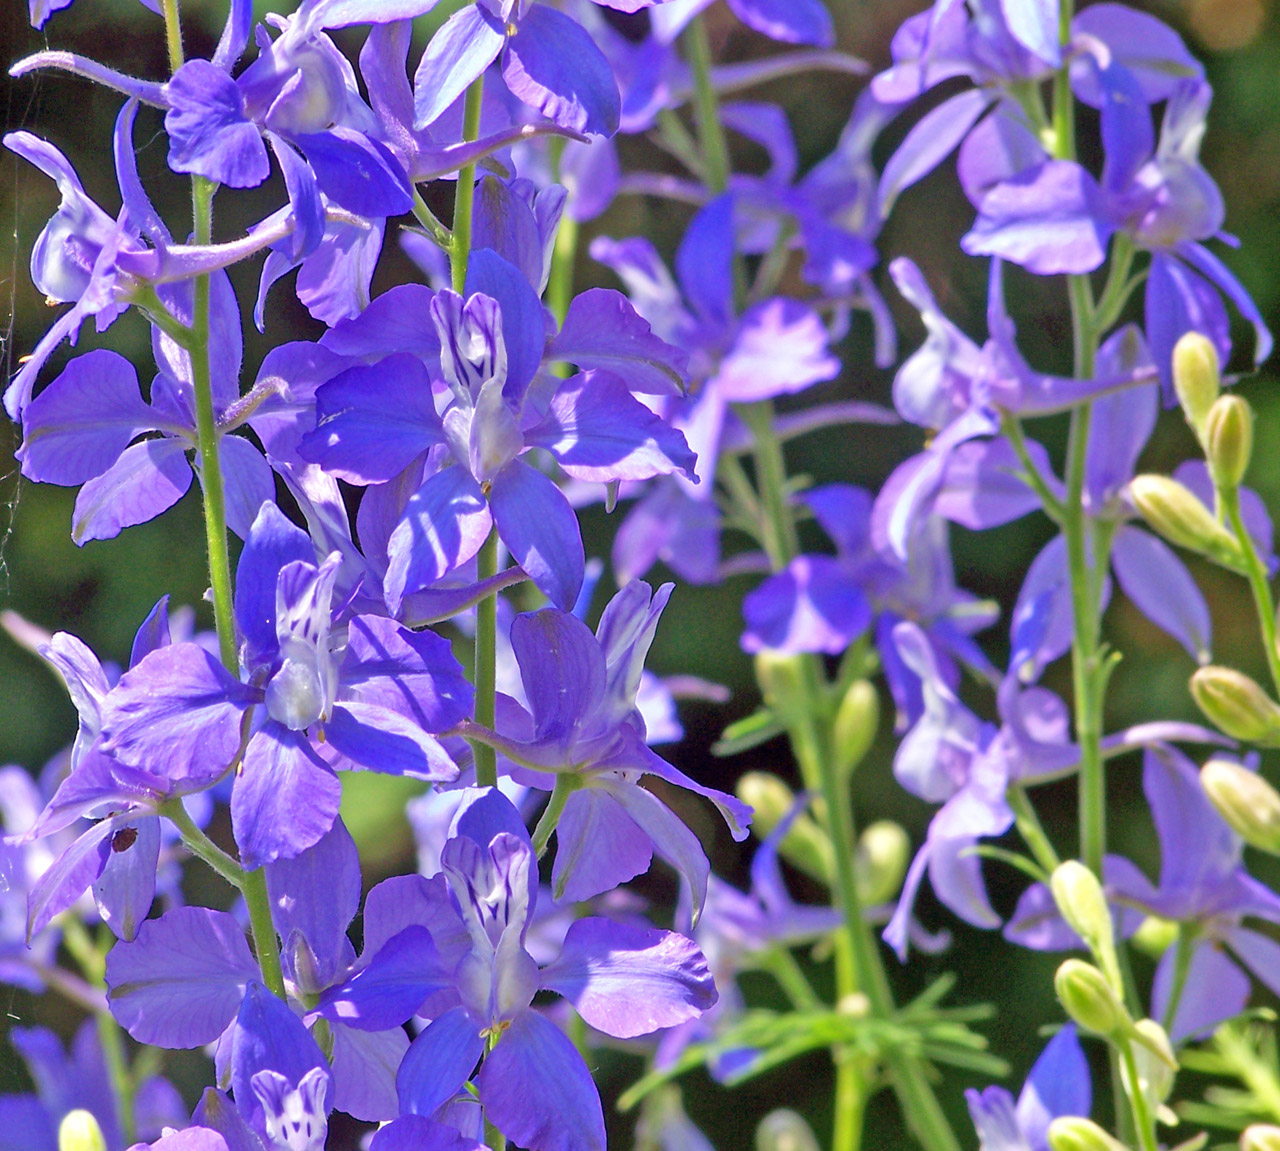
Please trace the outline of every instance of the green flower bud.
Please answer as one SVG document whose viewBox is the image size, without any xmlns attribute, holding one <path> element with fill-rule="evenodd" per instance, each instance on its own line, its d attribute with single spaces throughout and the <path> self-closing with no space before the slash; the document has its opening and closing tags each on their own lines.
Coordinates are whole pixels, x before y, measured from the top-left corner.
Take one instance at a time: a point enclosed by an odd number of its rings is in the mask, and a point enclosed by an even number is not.
<svg viewBox="0 0 1280 1151">
<path fill-rule="evenodd" d="M 1134 477 L 1129 486 L 1130 494 L 1139 511 L 1153 530 L 1170 542 L 1203 555 L 1230 569 L 1243 572 L 1245 568 L 1244 556 L 1235 537 L 1221 525 L 1210 510 L 1187 488 L 1169 477 L 1148 474 Z"/>
<path fill-rule="evenodd" d="M 1253 679 L 1233 669 L 1217 666 L 1209 666 L 1200 669 L 1192 675 L 1190 682 L 1192 695 L 1205 716 L 1229 736 L 1247 742 L 1269 746 L 1280 743 L 1280 708 Z"/>
<path fill-rule="evenodd" d="M 803 674 L 802 657 L 784 654 L 766 648 L 756 655 L 754 661 L 755 674 L 766 703 L 778 713 L 780 718 L 785 722 L 789 711 L 793 711 L 798 705 L 803 706 L 806 696 L 806 687 Z"/>
<path fill-rule="evenodd" d="M 850 684 L 839 704 L 832 726 L 832 745 L 836 771 L 842 777 L 847 776 L 862 760 L 874 741 L 879 724 L 879 697 L 873 685 L 867 680 L 859 679 Z"/>
<path fill-rule="evenodd" d="M 1254 413 L 1250 405 L 1240 395 L 1221 396 L 1212 407 L 1206 419 L 1204 431 L 1204 443 L 1208 464 L 1215 485 L 1220 488 L 1238 488 L 1248 468 L 1253 448 Z"/>
<path fill-rule="evenodd" d="M 1245 1129 L 1241 1134 L 1239 1142 L 1240 1151 L 1280 1151 L 1280 1127 L 1264 1124 L 1254 1124 Z"/>
<path fill-rule="evenodd" d="M 1141 1019 L 1134 1026 L 1132 1053 L 1138 1079 L 1136 1090 L 1145 1097 L 1152 1112 L 1157 1111 L 1170 1096 L 1178 1066 L 1169 1038 L 1161 1025 L 1150 1019 Z M 1122 1065 L 1121 1072 L 1130 1096 L 1135 1095 L 1135 1086 L 1129 1082 L 1127 1068 Z"/>
<path fill-rule="evenodd" d="M 1052 1151 L 1129 1151 L 1124 1145 L 1091 1120 L 1083 1117 L 1059 1117 L 1050 1124 L 1047 1134 L 1048 1142 Z"/>
<path fill-rule="evenodd" d="M 1280 793 L 1257 773 L 1231 761 L 1215 758 L 1206 763 L 1201 770 L 1201 781 L 1208 798 L 1227 824 L 1249 844 L 1272 854 L 1280 854 Z"/>
<path fill-rule="evenodd" d="M 764 772 L 749 772 L 739 781 L 736 791 L 738 798 L 755 810 L 751 829 L 763 838 L 769 835 L 792 809 L 796 801 L 794 793 L 780 778 Z M 833 859 L 828 836 L 809 815 L 802 813 L 795 818 L 779 846 L 779 852 L 788 862 L 819 882 L 827 883 L 832 873 Z"/>
<path fill-rule="evenodd" d="M 1114 941 L 1111 914 L 1099 880 L 1090 869 L 1078 861 L 1070 860 L 1059 865 L 1051 876 L 1051 889 L 1060 912 L 1066 921 L 1097 955 L 1113 955 Z"/>
<path fill-rule="evenodd" d="M 1200 333 L 1188 332 L 1179 339 L 1173 351 L 1172 368 L 1174 387 L 1186 419 L 1198 436 L 1202 435 L 1205 420 L 1220 391 L 1220 367 L 1216 349 L 1212 342 Z"/>
<path fill-rule="evenodd" d="M 855 859 L 855 872 L 860 902 L 867 907 L 887 902 L 898 894 L 910 859 L 911 849 L 909 836 L 902 827 L 891 821 L 884 820 L 873 823 L 864 829 L 859 838 Z"/>
<path fill-rule="evenodd" d="M 1145 954 L 1154 959 L 1158 959 L 1176 942 L 1178 935 L 1178 924 L 1153 915 L 1145 918 L 1129 942 Z"/>
<path fill-rule="evenodd" d="M 1077 959 L 1068 959 L 1057 970 L 1054 981 L 1056 994 L 1067 1015 L 1081 1027 L 1090 1032 L 1109 1037 L 1116 1037 L 1132 1031 L 1133 1023 L 1108 979 L 1097 967 Z"/>
<path fill-rule="evenodd" d="M 811 1128 L 800 1114 L 790 1109 L 777 1109 L 768 1114 L 760 1123 L 756 1132 L 756 1151 L 819 1151 L 819 1143 Z"/>
<path fill-rule="evenodd" d="M 88 1110 L 78 1109 L 65 1114 L 59 1126 L 58 1135 L 58 1151 L 106 1151 L 106 1141 L 96 1118 Z"/>
</svg>

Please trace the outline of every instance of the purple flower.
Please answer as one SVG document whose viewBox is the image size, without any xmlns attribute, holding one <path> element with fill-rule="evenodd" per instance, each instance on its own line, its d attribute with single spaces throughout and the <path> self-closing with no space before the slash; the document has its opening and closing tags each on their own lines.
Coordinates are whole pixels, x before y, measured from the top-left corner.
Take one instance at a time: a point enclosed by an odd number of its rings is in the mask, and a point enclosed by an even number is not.
<svg viewBox="0 0 1280 1151">
<path fill-rule="evenodd" d="M 396 1076 L 402 1113 L 432 1117 L 460 1091 L 483 1056 L 474 1087 L 487 1119 L 508 1137 L 534 1151 L 572 1151 L 604 1148 L 604 1128 L 598 1095 L 580 1055 L 558 1028 L 529 1005 L 540 987 L 568 997 L 588 1024 L 617 1037 L 632 1037 L 689 1019 L 714 1003 L 715 991 L 703 957 L 690 941 L 676 934 L 589 918 L 572 924 L 559 957 L 541 972 L 525 947 L 526 932 L 536 905 L 537 885 L 533 850 L 523 823 L 509 801 L 494 789 L 473 792 L 441 854 L 445 882 L 428 883 L 421 913 L 430 917 L 430 943 L 415 949 L 419 980 L 439 986 L 428 1010 L 434 1019 L 412 1044 Z M 328 997 L 352 1021 L 360 1017 L 368 994 L 388 982 L 387 966 L 377 958 L 358 977 Z"/>
<path fill-rule="evenodd" d="M 1243 1011 L 1250 997 L 1250 982 L 1240 964 L 1273 991 L 1277 990 L 1280 948 L 1271 938 L 1242 925 L 1247 916 L 1280 923 L 1280 896 L 1247 874 L 1242 861 L 1243 843 L 1216 812 L 1204 794 L 1195 766 L 1182 754 L 1168 745 L 1155 744 L 1145 752 L 1142 782 L 1162 849 L 1159 882 L 1154 884 L 1134 865 L 1122 857 L 1108 857 L 1104 873 L 1108 898 L 1129 920 L 1126 933 L 1137 926 L 1135 911 L 1182 924 L 1191 949 L 1180 997 L 1172 1005 L 1180 947 L 1171 946 L 1159 961 L 1153 989 L 1152 1015 L 1165 1021 L 1174 1042 L 1211 1031 L 1215 1025 Z M 1040 884 L 1025 892 L 1006 932 L 1012 940 L 1051 951 L 1080 945 L 1073 932 L 1062 922 Z"/>
<path fill-rule="evenodd" d="M 1068 1024 L 1055 1035 L 1034 1063 L 1016 1102 L 1008 1091 L 996 1085 L 981 1091 L 966 1089 L 966 1101 L 979 1139 L 981 1151 L 1049 1151 L 1047 1132 L 1052 1120 L 1065 1116 L 1088 1116 L 1093 1105 L 1088 1065 L 1072 1024 Z"/>
<path fill-rule="evenodd" d="M 665 585 L 654 595 L 647 584 L 635 580 L 618 592 L 603 613 L 595 635 L 572 615 L 552 609 L 517 616 L 510 636 L 530 712 L 511 701 L 500 713 L 497 733 L 469 723 L 466 734 L 489 744 L 526 771 L 515 772 L 517 780 L 551 791 L 556 779 L 567 776 L 573 786 L 557 825 L 557 853 L 552 879 L 557 899 L 581 900 L 610 889 L 647 870 L 655 849 L 690 883 L 699 912 L 704 901 L 709 867 L 698 838 L 651 792 L 639 786 L 640 777 L 649 773 L 712 800 L 737 839 L 745 838 L 751 811 L 733 797 L 698 784 L 649 749 L 635 699 L 645 658 L 673 585 Z"/>
<path fill-rule="evenodd" d="M 547 5 L 524 0 L 480 0 L 457 11 L 431 39 L 415 74 L 415 126 L 420 129 L 430 126 L 495 60 L 499 60 L 502 77 L 511 94 L 562 127 L 596 135 L 611 135 L 617 130 L 622 103 L 610 65 L 587 31 L 577 21 Z M 632 10 L 646 6 L 654 0 L 617 0 L 608 6 Z"/>
<path fill-rule="evenodd" d="M 365 768 L 431 780 L 454 779 L 458 770 L 431 731 L 448 731 L 471 709 L 470 690 L 445 641 L 429 633 L 414 633 L 378 616 L 356 616 L 342 625 L 340 606 L 331 602 L 341 555 L 334 553 L 318 566 L 310 538 L 267 503 L 252 528 L 237 573 L 236 610 L 245 680 L 234 679 L 209 653 L 193 644 L 177 644 L 153 654 L 124 676 L 104 705 L 105 751 L 122 765 L 150 765 L 172 773 L 178 766 L 212 780 L 238 766 L 231 799 L 233 827 L 245 864 L 251 867 L 299 854 L 326 834 L 336 816 L 341 790 L 334 768 Z"/>
<path fill-rule="evenodd" d="M 594 482 L 613 482 L 694 469 L 694 460 L 683 438 L 632 396 L 626 380 L 611 370 L 620 359 L 634 364 L 639 388 L 671 387 L 653 359 L 661 350 L 643 325 L 614 293 L 600 293 L 574 310 L 548 353 L 543 308 L 523 271 L 488 248 L 471 255 L 467 298 L 446 290 L 429 296 L 429 309 L 438 342 L 438 360 L 430 367 L 406 352 L 390 356 L 370 366 L 350 369 L 317 391 L 317 429 L 302 441 L 301 454 L 342 478 L 364 484 L 390 481 L 429 451 L 427 472 L 387 542 L 386 601 L 397 612 L 403 596 L 432 584 L 475 555 L 493 527 L 529 577 L 555 604 L 568 607 L 575 601 L 583 578 L 583 552 L 576 516 L 555 483 L 520 457 L 530 448 L 544 448 L 571 477 Z M 537 376 L 545 352 L 554 358 L 610 366 L 592 367 L 560 383 Z M 593 322 L 601 331 L 609 321 L 621 321 L 612 338 L 577 332 Z M 525 254 L 541 268 L 542 248 L 537 244 Z"/>
</svg>

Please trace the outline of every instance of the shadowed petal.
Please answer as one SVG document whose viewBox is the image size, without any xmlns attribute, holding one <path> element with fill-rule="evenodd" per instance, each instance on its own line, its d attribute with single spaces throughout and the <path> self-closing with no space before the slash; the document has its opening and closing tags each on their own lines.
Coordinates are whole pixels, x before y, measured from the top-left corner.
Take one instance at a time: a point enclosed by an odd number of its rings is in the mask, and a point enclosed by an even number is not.
<svg viewBox="0 0 1280 1151">
<path fill-rule="evenodd" d="M 469 1077 L 485 1048 L 485 1040 L 480 1034 L 480 1029 L 463 1008 L 457 1007 L 434 1020 L 412 1043 L 397 1072 L 396 1084 L 401 1113 L 429 1116 L 456 1094 Z"/>
<path fill-rule="evenodd" d="M 480 1099 L 490 1120 L 512 1141 L 533 1151 L 605 1151 L 605 1129 L 598 1092 L 586 1066 L 576 1048 L 556 1026 L 531 1009 L 519 1012 L 486 1060 L 477 1078 Z"/>
<path fill-rule="evenodd" d="M 519 459 L 513 461 L 493 478 L 489 496 L 494 521 L 502 541 L 531 580 L 556 606 L 567 612 L 576 601 L 583 580 L 584 562 L 583 545 L 576 516 L 565 497 L 553 481 Z"/>
<path fill-rule="evenodd" d="M 1116 576 L 1126 594 L 1148 619 L 1179 641 L 1192 657 L 1202 664 L 1209 660 L 1211 648 L 1211 621 L 1208 606 L 1193 578 L 1173 551 L 1162 541 L 1141 529 L 1125 526 L 1118 532 L 1113 545 L 1113 563 Z"/>
</svg>

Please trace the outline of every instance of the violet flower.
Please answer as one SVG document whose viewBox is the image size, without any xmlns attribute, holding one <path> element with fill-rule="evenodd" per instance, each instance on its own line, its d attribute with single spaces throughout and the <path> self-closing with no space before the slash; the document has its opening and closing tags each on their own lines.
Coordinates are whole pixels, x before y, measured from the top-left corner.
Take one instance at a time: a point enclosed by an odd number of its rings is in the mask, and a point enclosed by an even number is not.
<svg viewBox="0 0 1280 1151">
<path fill-rule="evenodd" d="M 705 898 L 709 866 L 698 838 L 651 792 L 639 786 L 640 777 L 648 773 L 712 800 L 738 841 L 746 837 L 751 811 L 732 796 L 698 784 L 649 749 L 635 699 L 645 658 L 673 585 L 664 585 L 656 594 L 642 581 L 632 581 L 615 595 L 603 613 L 595 635 L 572 615 L 553 609 L 519 615 L 512 625 L 511 640 L 530 708 L 528 713 L 513 701 L 499 711 L 498 732 L 469 722 L 465 734 L 489 744 L 517 765 L 516 780 L 547 790 L 567 787 L 571 789 L 556 827 L 558 845 L 552 880 L 557 899 L 581 900 L 610 889 L 647 870 L 655 849 L 691 884 L 696 914 Z"/>
<path fill-rule="evenodd" d="M 267 503 L 252 528 L 237 571 L 236 618 L 243 642 L 244 681 L 233 678 L 211 654 L 193 644 L 178 644 L 151 655 L 123 677 L 104 704 L 105 751 L 120 764 L 175 769 L 180 763 L 193 773 L 216 779 L 238 764 L 231 802 L 233 828 L 244 862 L 250 867 L 299 854 L 329 831 L 337 812 L 341 789 L 334 767 L 360 767 L 432 780 L 455 778 L 458 769 L 429 730 L 447 731 L 470 710 L 470 690 L 445 641 L 429 633 L 415 633 L 377 616 L 357 616 L 347 623 L 344 637 L 331 596 L 341 558 L 336 552 L 318 566 L 310 538 Z M 260 704 L 266 714 L 245 730 Z"/>
<path fill-rule="evenodd" d="M 1248 874 L 1242 862 L 1243 843 L 1217 813 L 1204 794 L 1195 766 L 1175 748 L 1155 743 L 1144 755 L 1143 786 L 1161 845 L 1161 866 L 1158 884 L 1153 884 L 1137 867 L 1122 857 L 1107 857 L 1104 868 L 1105 889 L 1112 904 L 1128 919 L 1124 934 L 1136 929 L 1139 912 L 1182 924 L 1191 950 L 1173 1014 L 1169 1019 L 1181 946 L 1170 946 L 1158 964 L 1152 996 L 1152 1016 L 1165 1023 L 1174 1042 L 1203 1034 L 1245 1009 L 1251 990 L 1247 970 L 1272 991 L 1280 990 L 1280 944 L 1243 924 L 1249 916 L 1280 923 L 1280 896 Z M 1054 950 L 1082 946 L 1045 897 L 1043 886 L 1037 885 L 1025 892 L 1005 932 L 1012 941 L 1036 948 Z"/>
<path fill-rule="evenodd" d="M 1088 1064 L 1072 1024 L 1061 1028 L 1045 1047 L 1031 1069 L 1016 1102 L 1004 1087 L 992 1086 L 980 1091 L 968 1089 L 965 1093 L 970 1114 L 979 1138 L 979 1151 L 1049 1151 L 1048 1128 L 1053 1119 L 1065 1116 L 1088 1116 L 1093 1104 Z"/>
<path fill-rule="evenodd" d="M 482 789 L 456 819 L 453 833 L 441 855 L 447 885 L 426 882 L 430 937 L 413 951 L 419 984 L 431 994 L 433 1020 L 412 1044 L 396 1076 L 402 1111 L 410 1116 L 433 1116 L 460 1091 L 483 1056 L 474 1087 L 487 1119 L 508 1137 L 534 1151 L 595 1151 L 604 1147 L 604 1126 L 598 1095 L 582 1057 L 560 1030 L 529 1004 L 540 986 L 568 997 L 589 1025 L 624 1039 L 689 1019 L 714 1003 L 715 993 L 703 956 L 689 940 L 675 934 L 588 918 L 571 925 L 561 955 L 541 972 L 525 948 L 526 930 L 536 906 L 537 886 L 533 850 L 525 826 L 508 800 L 494 789 Z M 378 957 L 357 976 L 325 999 L 355 1026 L 391 979 Z"/>
<path fill-rule="evenodd" d="M 556 604 L 568 607 L 578 597 L 584 562 L 577 518 L 553 481 L 519 457 L 530 448 L 543 448 L 573 477 L 598 483 L 692 470 L 695 462 L 683 438 L 632 396 L 624 380 L 606 368 L 590 369 L 559 383 L 546 399 L 532 393 L 546 344 L 542 305 L 520 269 L 484 248 L 469 258 L 468 298 L 443 290 L 430 298 L 430 313 L 439 341 L 443 415 L 438 415 L 432 387 L 433 371 L 406 352 L 391 356 L 368 368 L 352 368 L 317 391 L 318 429 L 301 443 L 300 453 L 341 477 L 362 484 L 389 481 L 433 447 L 428 476 L 411 498 L 387 545 L 389 562 L 384 587 L 388 606 L 397 612 L 403 596 L 433 583 L 475 555 L 493 527 L 531 580 Z M 569 316 L 552 355 L 582 361 L 611 357 L 600 340 L 594 350 L 585 336 L 575 348 Z M 606 296 L 582 307 L 596 314 L 615 315 L 619 308 Z"/>
</svg>

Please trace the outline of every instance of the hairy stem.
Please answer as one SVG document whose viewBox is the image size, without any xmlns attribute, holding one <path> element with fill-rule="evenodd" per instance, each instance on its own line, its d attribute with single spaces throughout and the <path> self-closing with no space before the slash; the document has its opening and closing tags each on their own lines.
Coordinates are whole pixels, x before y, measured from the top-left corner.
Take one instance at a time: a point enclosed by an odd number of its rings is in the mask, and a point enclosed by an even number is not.
<svg viewBox="0 0 1280 1151">
<path fill-rule="evenodd" d="M 496 596 L 490 595 L 476 605 L 475 660 L 475 722 L 490 729 L 494 727 L 496 707 L 496 651 L 497 607 Z M 481 742 L 472 742 L 477 786 L 497 786 L 496 750 Z M 483 581 L 496 575 L 498 559 L 498 535 L 495 527 L 490 532 L 477 557 L 477 579 Z"/>
<path fill-rule="evenodd" d="M 453 291 L 464 293 L 471 244 L 476 164 L 472 163 L 460 169 L 456 183 L 454 215 L 449 250 Z M 482 74 L 467 89 L 464 107 L 463 141 L 469 143 L 479 138 L 484 79 Z"/>
</svg>

